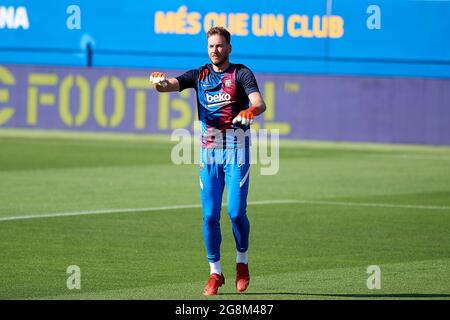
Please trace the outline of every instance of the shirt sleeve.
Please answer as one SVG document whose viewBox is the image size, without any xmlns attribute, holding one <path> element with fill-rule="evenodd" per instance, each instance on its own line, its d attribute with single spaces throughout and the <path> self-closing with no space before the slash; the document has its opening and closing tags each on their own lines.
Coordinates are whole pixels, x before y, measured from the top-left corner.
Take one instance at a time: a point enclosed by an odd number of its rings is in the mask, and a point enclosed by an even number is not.
<svg viewBox="0 0 450 320">
<path fill-rule="evenodd" d="M 250 69 L 244 67 L 240 69 L 239 69 L 237 74 L 237 78 L 239 82 L 240 81 L 247 96 L 254 92 L 260 92 L 258 86 L 256 79 L 253 73 Z"/>
<path fill-rule="evenodd" d="M 196 88 L 199 71 L 195 69 L 188 71 L 181 75 L 175 78 L 178 80 L 179 84 L 179 90 L 180 92 L 188 88 Z"/>
</svg>

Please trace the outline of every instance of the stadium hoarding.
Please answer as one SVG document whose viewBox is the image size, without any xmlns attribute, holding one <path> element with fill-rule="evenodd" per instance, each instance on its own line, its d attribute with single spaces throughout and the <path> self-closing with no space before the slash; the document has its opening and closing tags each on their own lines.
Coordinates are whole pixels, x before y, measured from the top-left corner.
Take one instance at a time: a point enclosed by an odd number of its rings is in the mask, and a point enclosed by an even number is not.
<svg viewBox="0 0 450 320">
<path fill-rule="evenodd" d="M 258 119 L 253 128 L 279 129 L 281 138 L 312 140 L 355 141 L 450 145 L 450 81 L 445 79 L 330 76 L 270 74 L 256 74 L 259 85 L 268 106 L 267 111 Z M 193 130 L 192 125 L 197 116 L 194 90 L 186 90 L 180 93 L 158 94 L 150 85 L 148 79 L 149 71 L 144 69 L 53 67 L 17 65 L 0 65 L 0 128 L 13 128 L 108 132 L 122 132 L 152 134 L 168 134 L 179 127 Z M 171 76 L 178 76 L 183 71 L 165 70 Z"/>
<path fill-rule="evenodd" d="M 78 0 L 75 5 L 69 1 L 42 1 L 21 0 L 17 1 L 5 1 L 0 4 L 0 62 L 13 64 L 20 63 L 81 66 L 90 63 L 94 66 L 123 67 L 154 67 L 172 69 L 185 69 L 201 60 L 205 53 L 205 33 L 211 25 L 223 25 L 230 29 L 233 36 L 234 56 L 257 72 L 289 73 L 388 75 L 450 77 L 450 42 L 446 32 L 450 27 L 450 4 L 440 1 L 377 0 L 376 5 L 370 1 L 337 1 L 325 0 L 279 1 L 271 0 L 254 2 L 239 0 L 233 1 L 232 7 L 228 1 L 176 0 L 165 2 L 150 0 L 137 0 L 132 3 L 122 0 L 112 1 L 96 1 Z"/>
</svg>

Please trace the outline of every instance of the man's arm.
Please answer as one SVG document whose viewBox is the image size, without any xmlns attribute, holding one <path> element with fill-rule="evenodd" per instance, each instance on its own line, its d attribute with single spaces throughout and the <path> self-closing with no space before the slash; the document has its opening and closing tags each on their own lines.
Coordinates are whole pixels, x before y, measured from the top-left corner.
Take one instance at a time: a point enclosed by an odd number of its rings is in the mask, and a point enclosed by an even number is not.
<svg viewBox="0 0 450 320">
<path fill-rule="evenodd" d="M 254 118 L 262 113 L 266 110 L 266 106 L 264 101 L 259 91 L 255 92 L 253 92 L 248 95 L 248 97 L 250 101 L 250 107 L 245 110 L 241 111 L 233 120 L 233 123 L 237 123 L 239 122 L 245 125 L 253 124 Z"/>
<path fill-rule="evenodd" d="M 156 90 L 159 92 L 178 92 L 180 88 L 179 81 L 175 78 L 166 79 L 166 75 L 164 73 L 158 72 L 153 72 L 150 76 L 149 81 L 154 85 Z"/>
<path fill-rule="evenodd" d="M 256 79 L 252 71 L 244 66 L 238 70 L 237 77 L 249 99 L 249 107 L 245 110 L 241 111 L 233 120 L 233 123 L 242 123 L 243 125 L 247 125 L 253 123 L 254 117 L 259 115 L 266 110 L 266 105 L 261 94 L 260 93 Z"/>
<path fill-rule="evenodd" d="M 256 116 L 266 111 L 266 105 L 260 92 L 253 92 L 251 93 L 250 93 L 248 97 L 249 97 L 250 103 L 251 106 L 256 108 L 255 111 L 254 115 Z"/>
</svg>

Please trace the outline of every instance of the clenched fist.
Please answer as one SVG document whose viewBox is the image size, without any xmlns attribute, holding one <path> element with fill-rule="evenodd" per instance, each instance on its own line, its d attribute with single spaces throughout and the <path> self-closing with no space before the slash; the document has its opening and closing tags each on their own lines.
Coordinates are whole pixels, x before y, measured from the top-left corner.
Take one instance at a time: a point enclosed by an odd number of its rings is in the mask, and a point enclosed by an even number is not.
<svg viewBox="0 0 450 320">
<path fill-rule="evenodd" d="M 149 78 L 150 84 L 151 82 L 154 86 L 155 85 L 163 87 L 166 87 L 167 85 L 166 75 L 164 73 L 158 72 L 152 72 Z"/>
</svg>

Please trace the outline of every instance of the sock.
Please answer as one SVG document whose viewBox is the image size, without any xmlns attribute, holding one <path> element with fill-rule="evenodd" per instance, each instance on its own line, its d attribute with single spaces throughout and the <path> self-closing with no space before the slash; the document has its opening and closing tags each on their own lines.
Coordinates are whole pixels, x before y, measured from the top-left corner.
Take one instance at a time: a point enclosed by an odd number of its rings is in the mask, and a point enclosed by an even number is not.
<svg viewBox="0 0 450 320">
<path fill-rule="evenodd" d="M 241 263 L 248 264 L 248 250 L 244 252 L 241 252 L 237 251 L 236 262 L 237 263 Z"/>
<path fill-rule="evenodd" d="M 217 274 L 221 275 L 221 270 L 220 261 L 215 261 L 217 262 L 209 262 L 210 266 L 210 274 L 216 273 Z"/>
</svg>

